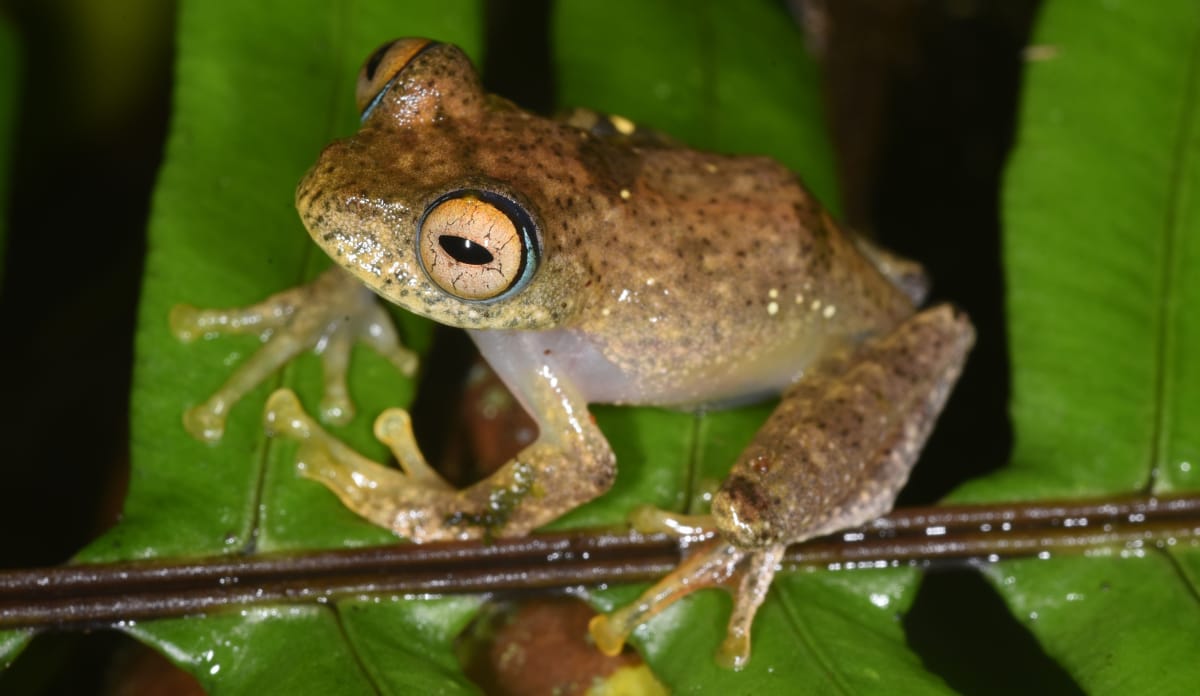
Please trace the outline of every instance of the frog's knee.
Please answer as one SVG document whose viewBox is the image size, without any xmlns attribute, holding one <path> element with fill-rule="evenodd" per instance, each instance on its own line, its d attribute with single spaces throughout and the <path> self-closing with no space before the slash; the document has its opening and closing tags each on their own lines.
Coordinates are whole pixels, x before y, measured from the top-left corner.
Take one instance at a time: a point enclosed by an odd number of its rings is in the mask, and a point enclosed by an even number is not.
<svg viewBox="0 0 1200 696">
<path fill-rule="evenodd" d="M 728 478 L 713 498 L 712 505 L 712 514 L 723 536 L 731 543 L 741 548 L 757 548 L 777 543 L 784 532 L 785 522 L 780 516 L 781 501 L 760 481 L 756 481 L 747 476 L 735 473 Z"/>
</svg>

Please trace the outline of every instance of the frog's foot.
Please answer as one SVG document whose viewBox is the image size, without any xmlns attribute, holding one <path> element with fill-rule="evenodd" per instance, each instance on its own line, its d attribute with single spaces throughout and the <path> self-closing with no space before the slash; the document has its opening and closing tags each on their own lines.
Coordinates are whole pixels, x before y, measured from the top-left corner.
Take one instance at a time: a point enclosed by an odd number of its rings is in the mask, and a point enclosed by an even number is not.
<svg viewBox="0 0 1200 696">
<path fill-rule="evenodd" d="M 413 437 L 408 413 L 400 409 L 387 409 L 375 421 L 375 436 L 390 448 L 399 465 L 399 470 L 379 464 L 364 457 L 325 431 L 305 413 L 294 393 L 282 388 L 269 397 L 263 418 L 268 435 L 285 437 L 299 442 L 297 468 L 303 476 L 327 486 L 352 511 L 372 522 L 416 542 L 451 539 L 479 538 L 486 532 L 485 528 L 463 521 L 473 515 L 473 505 L 428 466 Z"/>
<path fill-rule="evenodd" d="M 704 588 L 719 587 L 732 593 L 734 604 L 725 638 L 716 655 L 718 664 L 736 670 L 744 667 L 750 659 L 752 625 L 755 615 L 765 598 L 786 547 L 782 544 L 750 549 L 738 547 L 715 535 L 712 517 L 699 515 L 678 515 L 645 508 L 635 511 L 631 520 L 637 530 L 645 532 L 661 532 L 681 537 L 691 546 L 684 561 L 675 570 L 646 591 L 634 602 L 609 614 L 593 617 L 588 629 L 598 649 L 610 656 L 618 654 L 632 631 L 687 595 Z"/>
<path fill-rule="evenodd" d="M 311 283 L 279 293 L 249 307 L 225 310 L 202 310 L 186 305 L 177 305 L 170 313 L 171 330 L 180 341 L 189 342 L 199 337 L 212 338 L 220 335 L 259 334 L 266 344 L 237 368 L 224 384 L 204 402 L 186 412 L 183 423 L 190 434 L 201 440 L 215 442 L 221 438 L 229 408 L 282 365 L 309 348 L 319 354 L 323 361 L 325 389 L 321 407 L 322 418 L 328 422 L 345 423 L 353 417 L 354 409 L 346 388 L 346 376 L 350 352 L 354 342 L 360 340 L 371 346 L 405 375 L 412 375 L 416 368 L 416 355 L 401 346 L 390 319 L 370 291 L 344 271 L 334 268 L 324 273 Z"/>
</svg>

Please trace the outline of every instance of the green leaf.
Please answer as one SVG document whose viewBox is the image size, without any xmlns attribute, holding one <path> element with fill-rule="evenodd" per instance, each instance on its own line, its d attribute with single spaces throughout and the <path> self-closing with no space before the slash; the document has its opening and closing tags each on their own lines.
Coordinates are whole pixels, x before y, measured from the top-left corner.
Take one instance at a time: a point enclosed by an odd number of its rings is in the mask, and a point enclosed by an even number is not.
<svg viewBox="0 0 1200 696">
<path fill-rule="evenodd" d="M 190 2 L 181 9 L 175 116 L 165 165 L 156 194 L 141 314 L 133 407 L 133 475 L 122 524 L 80 555 L 84 561 L 318 547 L 386 541 L 389 535 L 358 520 L 318 486 L 296 479 L 291 448 L 263 439 L 259 415 L 268 384 L 235 407 L 220 447 L 207 447 L 187 438 L 178 421 L 184 409 L 220 384 L 232 363 L 257 347 L 252 339 L 180 346 L 167 334 L 165 316 L 178 301 L 207 306 L 244 304 L 312 276 L 325 262 L 310 246 L 292 211 L 291 188 L 325 142 L 353 130 L 352 78 L 362 57 L 389 35 L 424 33 L 478 49 L 478 11 L 470 4 L 402 13 L 379 1 L 344 7 L 312 1 L 305 8 Z M 626 114 L 705 148 L 776 156 L 804 174 L 820 198 L 833 201 L 834 174 L 817 98 L 817 72 L 789 18 L 772 3 L 761 0 L 736 7 L 721 3 L 623 3 L 602 8 L 567 2 L 556 13 L 560 87 L 572 102 Z M 337 603 L 331 605 L 258 609 L 209 617 L 144 623 L 127 629 L 196 675 L 206 687 L 238 693 L 262 689 L 276 672 L 287 669 L 288 685 L 316 692 L 437 692 L 468 688 L 449 651 L 450 640 L 472 615 L 477 599 Z M 721 684 L 739 690 L 806 684 L 818 689 L 870 690 L 887 683 L 935 691 L 941 686 L 906 648 L 897 616 L 911 599 L 915 575 L 908 570 L 844 576 L 812 575 L 783 579 L 761 612 L 751 668 L 739 674 L 718 669 L 709 656 L 720 642 L 729 602 L 713 591 L 682 604 L 637 635 L 652 665 L 678 690 Z M 770 406 L 702 416 L 651 410 L 599 409 L 597 415 L 624 466 L 613 493 L 563 519 L 562 524 L 618 524 L 634 504 L 647 502 L 682 509 L 720 480 Z M 409 400 L 412 386 L 367 352 L 361 352 L 351 386 L 364 413 Z M 305 359 L 281 378 L 314 404 L 320 383 L 315 360 Z M 337 433 L 367 454 L 382 457 L 365 417 Z M 596 41 L 632 28 L 647 32 L 646 41 Z M 404 320 L 410 344 L 426 341 L 421 323 Z M 631 594 L 632 587 L 597 597 L 601 605 Z M 300 658 L 288 646 L 303 641 Z"/>
<path fill-rule="evenodd" d="M 361 61 L 381 43 L 398 35 L 430 35 L 455 42 L 477 56 L 481 45 L 481 8 L 474 0 L 415 3 L 364 2 L 192 0 L 181 4 L 172 129 L 154 201 L 139 323 L 132 408 L 131 481 L 121 524 L 79 555 L 82 560 L 199 555 L 382 542 L 392 537 L 344 510 L 333 497 L 295 476 L 291 448 L 265 439 L 260 419 L 265 394 L 279 383 L 263 386 L 233 409 L 224 440 L 214 448 L 192 440 L 180 427 L 183 411 L 221 384 L 231 364 L 256 348 L 254 338 L 181 345 L 168 333 L 166 314 L 175 303 L 230 307 L 261 299 L 315 274 L 326 262 L 311 244 L 292 207 L 295 184 L 328 141 L 355 131 L 354 80 Z M 454 660 L 445 634 L 472 616 L 475 599 L 426 602 L 339 602 L 331 605 L 269 609 L 140 624 L 128 630 L 190 671 L 210 690 L 278 692 L 341 693 L 472 690 L 451 667 Z M 368 351 L 358 351 L 351 387 L 364 414 L 408 401 L 413 385 Z M 320 374 L 313 358 L 286 369 L 281 381 L 294 387 L 311 407 L 319 397 Z M 361 417 L 338 434 L 362 450 L 381 458 L 382 450 L 369 434 L 370 417 Z M 384 661 L 364 658 L 398 642 L 403 635 L 402 675 Z M 404 321 L 409 343 L 422 344 L 421 323 Z"/>
<path fill-rule="evenodd" d="M 1036 40 L 1058 54 L 1032 67 L 1005 203 L 1018 446 L 1011 469 L 962 489 L 960 498 L 986 500 L 1130 492 L 1153 482 L 1157 491 L 1195 489 L 1199 367 L 1193 362 L 1197 284 L 1186 271 L 1198 254 L 1194 230 L 1197 11 L 1181 0 L 1128 7 L 1050 0 Z M 310 244 L 292 209 L 292 187 L 326 141 L 354 131 L 353 76 L 370 49 L 394 35 L 423 34 L 457 43 L 479 57 L 481 12 L 477 2 L 261 2 L 189 0 L 181 8 L 175 108 L 167 156 L 155 198 L 139 330 L 133 407 L 132 478 L 122 525 L 81 554 L 83 561 L 367 544 L 391 539 L 342 508 L 324 489 L 295 477 L 291 448 L 263 439 L 259 417 L 267 384 L 235 408 L 220 447 L 201 446 L 182 431 L 180 415 L 209 392 L 258 344 L 250 338 L 181 346 L 167 333 L 166 314 L 172 304 L 241 305 L 311 277 L 326 263 Z M 623 0 L 613 3 L 562 2 L 555 7 L 555 56 L 562 102 L 620 113 L 708 149 L 773 155 L 800 172 L 824 201 L 834 201 L 833 170 L 817 98 L 816 73 L 786 15 L 769 0 L 742 3 Z M 125 629 L 190 670 L 211 692 L 436 693 L 471 691 L 448 646 L 477 608 L 478 599 L 419 600 L 385 598 L 245 611 L 143 623 Z M 910 570 L 798 574 L 779 579 L 756 623 L 754 660 L 742 674 L 719 670 L 709 657 L 721 639 L 730 604 L 720 592 L 701 592 L 638 631 L 637 642 L 658 675 L 677 690 L 765 691 L 777 686 L 827 692 L 937 692 L 946 688 L 908 649 L 897 617 L 909 607 L 918 576 Z M 1185 639 L 1200 629 L 1196 600 L 1197 554 L 1150 552 L 1131 558 L 1076 558 L 1001 564 L 988 572 L 1017 615 L 1084 688 L 1099 693 L 1191 690 L 1200 671 Z M 613 493 L 561 520 L 560 525 L 617 523 L 636 502 L 685 509 L 720 479 L 770 407 L 699 416 L 654 410 L 596 409 L 623 467 Z M 363 415 L 409 401 L 413 386 L 368 352 L 359 351 L 351 385 Z M 320 379 L 315 359 L 303 359 L 280 377 L 315 406 Z M 336 433 L 370 456 L 384 456 L 362 416 Z M 405 337 L 419 349 L 429 342 L 424 323 L 404 317 Z M 594 595 L 600 607 L 629 600 L 638 589 L 625 587 Z M 0 655 L 11 660 L 25 636 L 0 633 Z"/>
<path fill-rule="evenodd" d="M 1196 194 L 1200 181 L 1200 6 L 1187 0 L 1146 3 L 1051 1 L 1044 6 L 1033 42 L 1041 56 L 1027 71 L 1017 145 L 1006 176 L 1004 212 L 1016 449 L 1009 469 L 967 485 L 955 496 L 960 500 L 1003 500 L 1197 489 L 1200 450 L 1200 366 L 1200 317 L 1191 303 L 1200 298 L 1200 277 L 1191 271 L 1200 260 L 1200 220 Z M 1005 563 L 987 572 L 1016 615 L 1087 691 L 1094 693 L 1191 693 L 1200 677 L 1193 638 L 1200 634 L 1196 552 L 1148 550 L 1111 557 Z"/>
<path fill-rule="evenodd" d="M 20 654 L 31 638 L 31 633 L 28 631 L 4 631 L 0 633 L 0 670 L 7 668 Z"/>
<path fill-rule="evenodd" d="M 560 106 L 584 106 L 630 118 L 702 149 L 737 154 L 766 154 L 797 171 L 825 206 L 837 209 L 836 184 L 830 139 L 825 131 L 817 66 L 805 50 L 802 39 L 791 18 L 775 3 L 756 0 L 743 5 L 709 0 L 620 1 L 602 5 L 567 0 L 555 4 L 553 35 Z"/>
<path fill-rule="evenodd" d="M 354 517 L 295 477 L 288 448 L 264 438 L 260 417 L 264 396 L 279 384 L 264 385 L 233 409 L 223 441 L 215 448 L 195 441 L 179 428 L 182 411 L 218 387 L 233 364 L 258 347 L 254 337 L 182 345 L 170 335 L 164 318 L 172 305 L 238 306 L 299 283 L 328 264 L 301 227 L 293 206 L 294 186 L 327 142 L 355 131 L 354 79 L 363 57 L 394 34 L 438 34 L 478 52 L 480 28 L 477 3 L 466 0 L 445 5 L 395 7 L 384 1 L 351 5 L 311 0 L 301 8 L 288 3 L 183 3 L 179 19 L 177 90 L 165 164 L 155 193 L 137 339 L 132 414 L 133 475 L 121 526 L 86 553 L 86 559 L 220 553 L 253 547 L 263 550 L 390 538 Z M 407 403 L 413 386 L 368 350 L 355 353 L 357 368 L 350 384 L 364 413 L 378 412 L 385 404 Z M 283 379 L 311 405 L 317 401 L 320 377 L 317 361 L 309 356 L 287 370 Z M 338 434 L 370 454 L 381 456 L 382 450 L 370 435 L 370 418 L 360 418 Z M 407 337 L 419 347 L 422 335 Z"/>
</svg>

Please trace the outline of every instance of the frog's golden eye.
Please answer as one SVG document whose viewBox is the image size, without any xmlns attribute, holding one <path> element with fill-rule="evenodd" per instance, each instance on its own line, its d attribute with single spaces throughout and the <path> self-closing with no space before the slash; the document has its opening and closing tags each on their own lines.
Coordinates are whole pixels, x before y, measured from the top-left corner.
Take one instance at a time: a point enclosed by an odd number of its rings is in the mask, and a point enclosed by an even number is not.
<svg viewBox="0 0 1200 696">
<path fill-rule="evenodd" d="M 356 89 L 356 103 L 364 122 L 371 112 L 391 86 L 398 74 L 419 54 L 426 49 L 435 46 L 437 42 L 422 38 L 406 38 L 395 40 L 383 45 L 374 51 L 364 64 L 359 74 Z"/>
<path fill-rule="evenodd" d="M 479 301 L 495 300 L 518 290 L 530 280 L 540 258 L 540 250 L 536 229 L 530 217 L 521 205 L 506 197 L 492 192 L 467 189 L 444 194 L 427 208 L 418 225 L 416 243 L 421 264 L 428 277 L 445 292 L 464 300 Z"/>
</svg>

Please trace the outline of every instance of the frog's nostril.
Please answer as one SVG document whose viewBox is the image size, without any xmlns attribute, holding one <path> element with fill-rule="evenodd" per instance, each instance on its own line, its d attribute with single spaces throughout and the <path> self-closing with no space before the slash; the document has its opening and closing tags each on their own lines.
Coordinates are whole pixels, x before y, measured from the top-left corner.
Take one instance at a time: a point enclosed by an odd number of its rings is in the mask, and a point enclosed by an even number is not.
<svg viewBox="0 0 1200 696">
<path fill-rule="evenodd" d="M 473 265 L 485 265 L 491 263 L 494 259 L 494 255 L 483 246 L 463 237 L 451 235 L 440 235 L 438 241 L 441 248 L 458 262 Z"/>
</svg>

